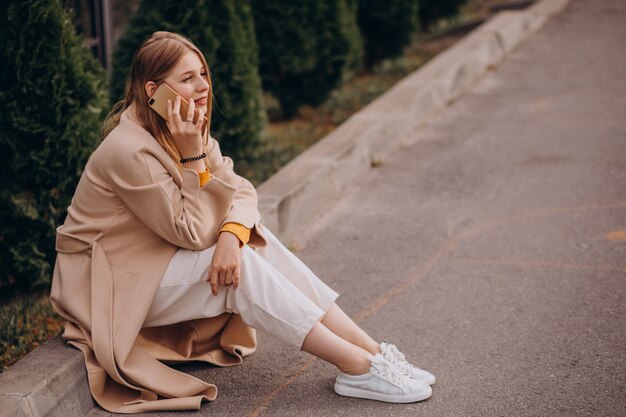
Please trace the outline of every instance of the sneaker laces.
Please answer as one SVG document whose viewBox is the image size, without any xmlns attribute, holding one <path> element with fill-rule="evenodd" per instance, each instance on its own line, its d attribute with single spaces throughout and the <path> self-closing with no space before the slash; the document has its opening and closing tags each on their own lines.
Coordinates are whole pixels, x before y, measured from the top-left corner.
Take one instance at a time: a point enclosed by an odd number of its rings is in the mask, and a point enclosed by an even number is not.
<svg viewBox="0 0 626 417">
<path fill-rule="evenodd" d="M 378 354 L 378 355 L 372 357 L 371 360 L 372 366 L 380 373 L 382 377 L 396 386 L 406 388 L 407 386 L 406 379 L 405 381 L 406 376 L 399 372 L 394 368 L 392 363 L 385 359 L 382 355 Z"/>
<path fill-rule="evenodd" d="M 398 350 L 396 346 L 385 341 L 387 348 L 385 353 L 389 352 L 390 355 L 385 354 L 385 356 L 391 356 L 393 361 L 407 371 L 413 368 L 419 369 L 407 361 L 404 354 Z"/>
</svg>

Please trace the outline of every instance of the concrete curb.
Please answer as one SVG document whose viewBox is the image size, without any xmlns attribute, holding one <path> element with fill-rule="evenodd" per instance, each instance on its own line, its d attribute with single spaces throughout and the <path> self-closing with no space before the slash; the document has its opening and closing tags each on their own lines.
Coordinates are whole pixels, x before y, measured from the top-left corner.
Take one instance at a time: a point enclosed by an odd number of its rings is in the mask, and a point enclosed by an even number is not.
<svg viewBox="0 0 626 417">
<path fill-rule="evenodd" d="M 332 132 L 296 158 L 258 187 L 259 205 L 264 223 L 284 242 L 296 250 L 303 245 L 297 236 L 344 194 L 355 180 L 366 174 L 373 166 L 383 161 L 404 142 L 409 142 L 434 114 L 456 99 L 490 69 L 496 67 L 510 52 L 543 26 L 550 17 L 564 9 L 569 0 L 542 0 L 525 10 L 501 12 L 448 49 L 438 55 L 421 68 L 399 82 L 383 95 L 355 114 Z"/>
<path fill-rule="evenodd" d="M 0 416 L 5 417 L 82 416 L 95 405 L 89 390 L 83 355 L 79 350 L 68 346 L 60 337 L 56 336 L 37 348 L 0 375 Z"/>
<path fill-rule="evenodd" d="M 499 64 L 510 52 L 543 26 L 551 17 L 565 8 L 570 0 L 543 0 L 522 11 L 501 12 L 415 72 L 396 84 L 393 88 L 361 110 L 258 187 L 260 209 L 264 223 L 285 242 L 296 247 L 302 243 L 295 237 L 344 194 L 352 184 L 404 143 L 411 141 L 432 116 L 469 89 L 482 75 Z M 0 375 L 0 417 L 84 416 L 95 405 L 89 391 L 82 352 L 69 347 L 57 335 Z"/>
</svg>

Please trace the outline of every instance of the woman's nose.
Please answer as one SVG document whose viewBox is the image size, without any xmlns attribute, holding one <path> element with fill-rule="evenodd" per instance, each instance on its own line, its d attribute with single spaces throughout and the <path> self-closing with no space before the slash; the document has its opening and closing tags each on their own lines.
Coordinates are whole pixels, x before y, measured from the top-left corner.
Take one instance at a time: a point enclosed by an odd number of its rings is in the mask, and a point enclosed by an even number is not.
<svg viewBox="0 0 626 417">
<path fill-rule="evenodd" d="M 197 91 L 203 92 L 209 90 L 210 87 L 208 82 L 206 80 L 202 79 L 198 85 L 197 87 Z"/>
</svg>

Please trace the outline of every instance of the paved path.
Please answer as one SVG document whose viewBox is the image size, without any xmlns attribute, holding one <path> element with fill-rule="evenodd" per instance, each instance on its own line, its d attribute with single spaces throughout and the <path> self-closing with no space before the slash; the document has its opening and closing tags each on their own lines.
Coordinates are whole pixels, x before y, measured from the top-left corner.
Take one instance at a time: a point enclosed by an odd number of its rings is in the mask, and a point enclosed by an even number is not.
<svg viewBox="0 0 626 417">
<path fill-rule="evenodd" d="M 281 345 L 264 334 L 259 334 L 260 350 L 238 367 L 223 370 L 195 363 L 178 368 L 217 383 L 221 394 L 215 402 L 204 404 L 199 414 L 217 416 L 622 416 L 626 415 L 626 23 L 626 4 L 621 0 L 572 0 L 571 5 L 468 93 L 442 113 L 408 145 L 361 181 L 352 193 L 316 223 L 307 236 L 308 246 L 297 255 L 342 295 L 337 302 L 375 338 L 393 340 L 414 362 L 438 375 L 432 398 L 422 403 L 398 405 L 338 397 L 331 389 L 336 373 L 332 366 Z M 195 412 L 152 414 L 165 416 L 199 415 Z"/>
</svg>

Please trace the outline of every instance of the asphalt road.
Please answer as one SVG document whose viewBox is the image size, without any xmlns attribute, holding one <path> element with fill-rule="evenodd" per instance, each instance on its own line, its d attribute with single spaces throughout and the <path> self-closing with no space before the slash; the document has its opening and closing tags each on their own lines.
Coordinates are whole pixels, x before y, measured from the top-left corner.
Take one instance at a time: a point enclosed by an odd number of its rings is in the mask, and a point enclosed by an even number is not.
<svg viewBox="0 0 626 417">
<path fill-rule="evenodd" d="M 149 413 L 164 416 L 210 415 L 223 416 L 626 416 L 626 3 L 621 0 L 572 0 L 568 8 L 462 97 L 444 111 L 405 146 L 357 184 L 351 193 L 318 221 L 305 237 L 306 247 L 296 254 L 341 295 L 337 303 L 376 339 L 393 341 L 416 364 L 437 375 L 433 396 L 424 402 L 400 405 L 338 397 L 331 389 L 337 372 L 332 366 L 289 348 L 259 332 L 260 349 L 240 366 L 224 369 L 191 363 L 177 368 L 218 384 L 221 393 L 215 402 L 203 404 L 201 412 Z"/>
</svg>

